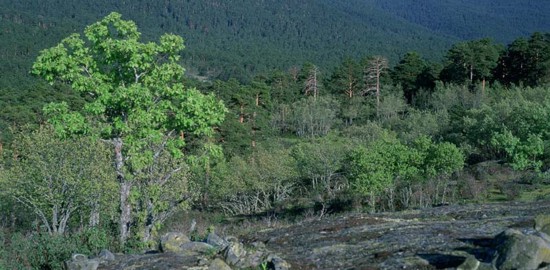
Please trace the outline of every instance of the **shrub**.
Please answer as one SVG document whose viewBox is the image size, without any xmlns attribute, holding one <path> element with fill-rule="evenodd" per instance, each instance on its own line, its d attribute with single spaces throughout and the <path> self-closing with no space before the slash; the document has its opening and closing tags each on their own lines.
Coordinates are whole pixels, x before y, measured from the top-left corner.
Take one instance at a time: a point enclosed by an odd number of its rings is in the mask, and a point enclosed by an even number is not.
<svg viewBox="0 0 550 270">
<path fill-rule="evenodd" d="M 63 269 L 63 262 L 71 257 L 72 254 L 77 253 L 92 255 L 97 254 L 101 249 L 108 248 L 111 239 L 106 231 L 96 228 L 65 236 L 61 235 L 53 235 L 43 232 L 35 233 L 25 236 L 20 233 L 13 234 L 10 239 L 3 240 L 0 233 L 0 244 L 3 243 L 0 247 L 0 269 Z"/>
</svg>

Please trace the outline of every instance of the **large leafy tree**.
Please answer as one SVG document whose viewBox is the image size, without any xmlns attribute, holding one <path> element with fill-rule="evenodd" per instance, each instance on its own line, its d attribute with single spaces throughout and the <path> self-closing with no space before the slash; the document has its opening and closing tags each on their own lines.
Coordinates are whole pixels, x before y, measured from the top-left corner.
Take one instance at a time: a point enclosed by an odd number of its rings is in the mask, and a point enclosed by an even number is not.
<svg viewBox="0 0 550 270">
<path fill-rule="evenodd" d="M 130 234 L 130 229 L 136 218 L 132 211 L 132 194 L 139 193 L 139 188 L 145 185 L 150 179 L 143 180 L 140 176 L 145 169 L 159 162 L 165 151 L 176 157 L 181 157 L 184 144 L 183 134 L 212 135 L 214 126 L 219 124 L 224 120 L 225 106 L 212 95 L 204 95 L 195 89 L 185 89 L 182 83 L 184 68 L 178 64 L 179 54 L 184 47 L 182 37 L 170 34 L 161 35 L 159 43 L 143 43 L 139 41 L 140 35 L 134 22 L 122 20 L 119 13 L 111 13 L 102 20 L 86 27 L 83 38 L 80 34 L 73 34 L 63 40 L 56 46 L 42 51 L 33 66 L 33 73 L 52 83 L 59 82 L 69 84 L 73 90 L 87 96 L 87 101 L 81 111 L 70 111 L 66 103 L 53 103 L 45 107 L 45 111 L 58 133 L 67 136 L 74 134 L 91 134 L 111 143 L 113 147 L 115 168 L 119 185 L 120 209 L 120 242 L 124 245 Z M 171 186 L 158 184 L 173 180 L 173 174 L 182 170 L 179 165 L 169 170 L 163 169 L 161 174 L 148 174 L 159 179 L 149 182 L 161 190 L 156 193 L 163 193 L 162 187 Z M 156 204 L 166 204 L 162 200 Z M 148 199 L 136 196 L 140 200 Z M 142 203 L 134 201 L 134 205 Z"/>
</svg>

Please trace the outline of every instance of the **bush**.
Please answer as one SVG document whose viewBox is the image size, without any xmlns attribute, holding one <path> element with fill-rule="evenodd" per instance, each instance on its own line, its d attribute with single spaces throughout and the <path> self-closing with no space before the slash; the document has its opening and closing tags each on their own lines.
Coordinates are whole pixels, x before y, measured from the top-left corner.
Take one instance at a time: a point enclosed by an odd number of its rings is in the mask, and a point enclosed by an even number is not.
<svg viewBox="0 0 550 270">
<path fill-rule="evenodd" d="M 413 206 L 427 206 L 433 204 L 446 203 L 451 194 L 449 177 L 454 173 L 463 169 L 464 159 L 462 152 L 454 145 L 450 143 L 436 143 L 426 136 L 418 137 L 410 146 L 403 144 L 395 138 L 388 138 L 373 142 L 367 147 L 359 147 L 353 150 L 348 156 L 347 165 L 347 171 L 352 189 L 359 195 L 368 197 L 372 211 L 379 202 L 388 206 L 389 210 L 393 210 L 398 206 L 406 208 Z"/>
<path fill-rule="evenodd" d="M 3 239 L 1 233 L 0 236 L 0 248 L 0 269 L 63 269 L 63 262 L 71 257 L 72 254 L 77 253 L 92 255 L 97 254 L 101 249 L 108 248 L 111 239 L 106 232 L 100 229 L 94 228 L 67 236 L 57 235 L 53 235 L 46 233 L 35 233 L 25 236 L 20 233 L 13 234 L 10 239 Z"/>
</svg>

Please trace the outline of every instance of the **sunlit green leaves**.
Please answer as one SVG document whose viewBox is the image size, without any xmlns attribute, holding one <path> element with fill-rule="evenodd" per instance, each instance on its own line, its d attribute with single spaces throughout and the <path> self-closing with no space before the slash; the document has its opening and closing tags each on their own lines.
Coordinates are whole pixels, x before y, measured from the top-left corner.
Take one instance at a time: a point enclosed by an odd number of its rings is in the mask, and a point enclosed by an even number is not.
<svg viewBox="0 0 550 270">
<path fill-rule="evenodd" d="M 94 210 L 107 212 L 111 207 L 116 184 L 114 176 L 114 171 L 110 165 L 110 156 L 106 146 L 87 137 L 61 140 L 52 129 L 46 126 L 34 131 L 18 133 L 12 149 L 16 154 L 2 173 L 7 180 L 3 188 L 8 191 L 11 198 L 31 210 L 50 233 L 64 234 L 74 214 L 82 219 L 87 219 L 96 206 L 101 207 Z"/>
<path fill-rule="evenodd" d="M 122 20 L 120 14 L 112 13 L 101 21 L 89 26 L 85 32 L 87 41 L 81 39 L 80 35 L 74 34 L 64 40 L 58 46 L 42 51 L 33 68 L 33 72 L 51 82 L 57 81 L 66 82 L 80 92 L 87 93 L 91 98 L 84 108 L 83 115 L 71 112 L 65 107 L 51 105 L 45 108 L 58 131 L 67 134 L 81 132 L 85 127 L 87 117 L 94 118 L 89 123 L 102 126 L 101 134 L 105 139 L 128 136 L 131 132 L 135 140 L 144 139 L 153 136 L 155 131 L 159 130 L 165 133 L 173 129 L 198 134 L 212 135 L 212 126 L 220 124 L 223 120 L 225 107 L 211 95 L 204 95 L 194 89 L 185 89 L 181 82 L 184 70 L 177 62 L 180 52 L 184 47 L 182 37 L 169 34 L 161 36 L 159 43 L 140 43 L 137 28 L 133 22 Z"/>
<path fill-rule="evenodd" d="M 194 89 L 185 89 L 182 83 L 184 68 L 178 63 L 180 51 L 184 48 L 183 38 L 169 34 L 161 36 L 159 43 L 143 43 L 139 41 L 140 34 L 134 22 L 122 20 L 120 13 L 112 13 L 102 20 L 89 26 L 85 31 L 85 40 L 78 34 L 71 35 L 55 47 L 42 51 L 33 67 L 33 73 L 44 78 L 50 83 L 59 82 L 68 84 L 75 90 L 87 96 L 87 102 L 79 112 L 70 111 L 66 103 L 52 104 L 45 107 L 45 111 L 56 132 L 67 139 L 73 135 L 90 134 L 116 145 L 115 153 L 118 157 L 115 167 L 121 184 L 121 198 L 127 194 L 125 190 L 132 189 L 129 200 L 121 199 L 121 207 L 127 208 L 150 204 L 146 209 L 137 209 L 132 213 L 138 223 L 148 220 L 156 226 L 174 209 L 184 204 L 188 196 L 183 155 L 185 141 L 182 134 L 213 136 L 213 127 L 222 123 L 226 111 L 224 105 L 212 95 L 205 95 Z M 130 222 L 131 217 L 121 215 L 121 229 Z M 145 240 L 151 224 L 141 224 L 146 233 Z M 121 242 L 125 241 L 127 230 L 121 233 Z"/>
<path fill-rule="evenodd" d="M 408 146 L 401 143 L 397 139 L 387 138 L 378 140 L 366 147 L 361 147 L 356 149 L 351 152 L 348 158 L 348 168 L 354 190 L 363 195 L 369 195 L 378 193 L 393 186 L 395 180 L 399 179 L 405 182 L 425 182 L 440 176 L 447 176 L 462 169 L 464 165 L 464 157 L 462 153 L 455 145 L 448 143 L 434 143 L 429 137 L 421 136 L 414 141 L 412 145 Z"/>
</svg>

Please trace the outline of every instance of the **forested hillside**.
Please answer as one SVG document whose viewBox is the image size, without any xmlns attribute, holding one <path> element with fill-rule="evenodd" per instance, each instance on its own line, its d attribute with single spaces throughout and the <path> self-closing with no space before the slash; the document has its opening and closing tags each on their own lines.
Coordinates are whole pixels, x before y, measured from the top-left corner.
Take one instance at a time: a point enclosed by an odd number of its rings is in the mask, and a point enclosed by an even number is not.
<svg viewBox="0 0 550 270">
<path fill-rule="evenodd" d="M 324 67 L 332 66 L 346 55 L 353 56 L 380 54 L 396 59 L 407 50 L 415 50 L 435 58 L 441 56 L 441 49 L 449 46 L 453 40 L 430 33 L 427 29 L 410 24 L 387 13 L 371 4 L 360 1 L 340 5 L 327 1 L 258 1 L 242 0 L 237 2 L 203 1 L 137 1 L 129 2 L 97 1 L 93 3 L 76 1 L 69 5 L 52 1 L 41 1 L 38 5 L 32 1 L 2 1 L 0 5 L 2 12 L 3 44 L 2 63 L 9 63 L 1 68 L 12 78 L 28 72 L 29 63 L 43 45 L 52 45 L 60 36 L 73 32 L 112 11 L 120 12 L 140 25 L 146 37 L 153 38 L 162 32 L 173 32 L 185 37 L 188 48 L 183 58 L 190 70 L 202 76 L 247 79 L 252 75 L 274 68 L 286 69 L 310 60 Z"/>
<path fill-rule="evenodd" d="M 56 1 L 49 0 L 38 3 L 31 1 L 0 1 L 0 17 L 2 21 L 1 85 L 20 84 L 22 75 L 28 72 L 30 63 L 44 45 L 51 45 L 62 36 L 81 28 L 112 11 L 118 11 L 139 24 L 147 38 L 154 38 L 159 32 L 172 32 L 184 36 L 188 48 L 183 59 L 190 70 L 203 76 L 227 78 L 234 77 L 244 79 L 253 74 L 275 68 L 286 69 L 310 60 L 322 67 L 331 67 L 345 56 L 384 55 L 394 62 L 407 51 L 416 51 L 432 60 L 440 59 L 444 50 L 457 40 L 490 37 L 500 42 L 510 42 L 514 38 L 550 28 L 547 10 L 550 4 L 544 1 L 519 2 L 515 1 L 409 1 L 369 1 L 357 0 L 341 2 L 333 1 L 254 1 L 243 0 L 236 2 L 202 1 L 98 1 L 90 2 L 74 1 L 69 5 Z"/>
<path fill-rule="evenodd" d="M 403 19 L 412 24 L 422 26 L 439 35 L 445 35 L 463 40 L 490 37 L 499 42 L 507 43 L 518 37 L 527 35 L 536 31 L 547 31 L 550 27 L 550 14 L 546 11 L 550 10 L 550 2 L 530 0 L 521 1 L 515 0 L 424 0 L 394 1 L 374 0 L 375 4 L 390 14 Z"/>
</svg>

